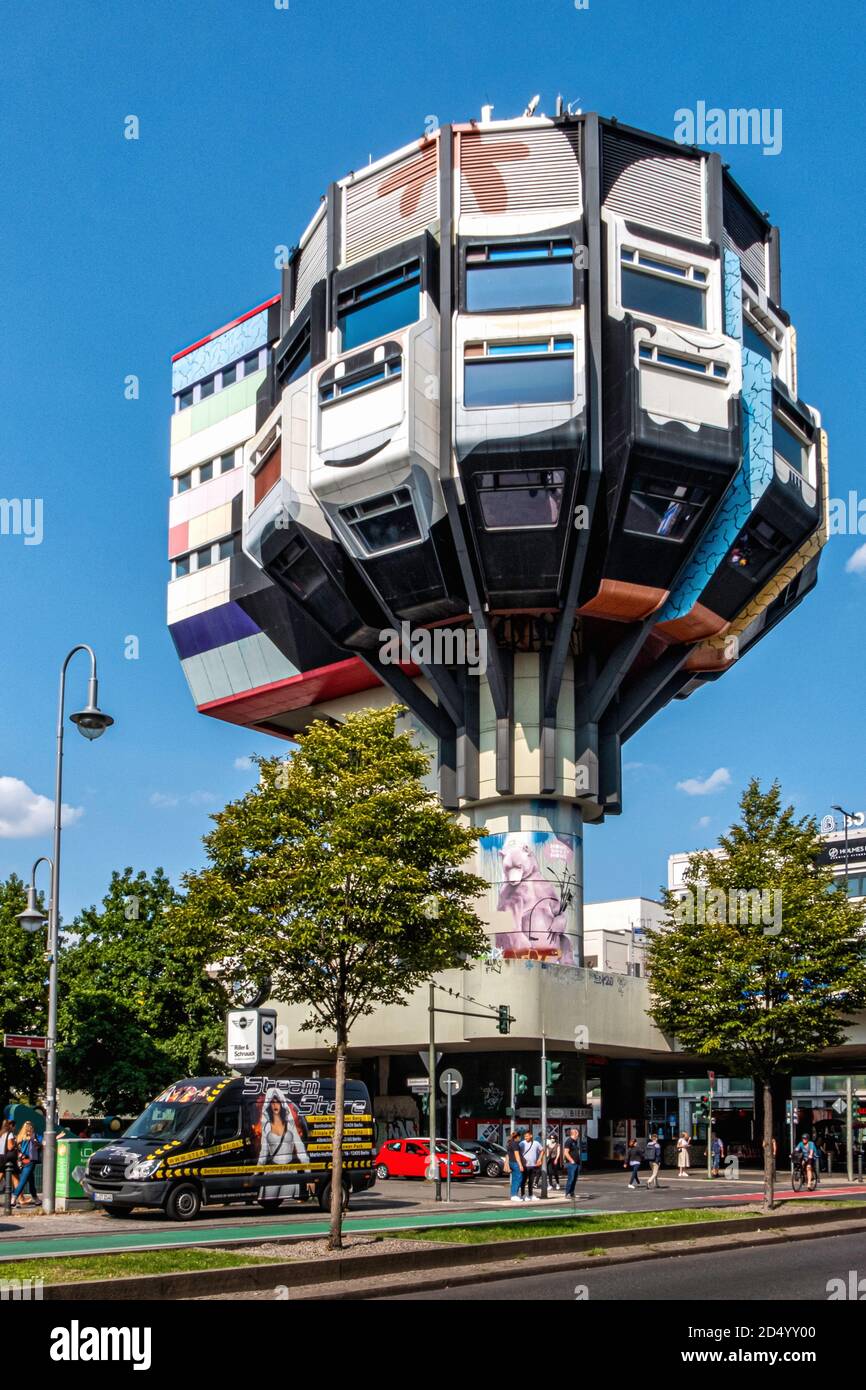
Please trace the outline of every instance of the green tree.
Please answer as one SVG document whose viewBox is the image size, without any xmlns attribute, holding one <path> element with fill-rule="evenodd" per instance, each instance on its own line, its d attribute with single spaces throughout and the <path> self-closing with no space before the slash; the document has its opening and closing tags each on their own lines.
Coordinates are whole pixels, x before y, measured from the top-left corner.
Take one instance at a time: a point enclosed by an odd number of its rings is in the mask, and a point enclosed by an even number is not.
<svg viewBox="0 0 866 1390">
<path fill-rule="evenodd" d="M 180 1076 L 211 1073 L 223 1042 L 226 1001 L 221 985 L 207 978 L 203 969 L 211 960 L 213 934 L 199 928 L 185 933 L 182 918 L 169 917 L 180 898 L 161 868 L 150 875 L 127 868 L 114 874 L 101 908 L 88 908 L 72 923 L 60 961 L 59 1073 L 62 1085 L 91 1094 L 94 1113 L 137 1113 L 163 1087 Z"/>
<path fill-rule="evenodd" d="M 27 906 L 26 889 L 21 879 L 13 874 L 0 885 L 0 1032 L 44 1034 L 47 1024 L 47 967 L 44 957 L 46 942 L 45 932 L 26 933 L 15 918 Z M 3 1048 L 0 1052 L 0 1107 L 13 1097 L 34 1103 L 44 1091 L 44 1062 L 35 1054 L 17 1052 Z M 40 907 L 45 911 L 45 905 L 40 897 Z"/>
<path fill-rule="evenodd" d="M 740 799 L 741 820 L 719 839 L 719 850 L 692 854 L 684 881 L 688 896 L 666 895 L 667 929 L 652 935 L 648 956 L 652 1019 L 661 1030 L 675 1035 L 685 1050 L 715 1059 L 734 1076 L 750 1074 L 762 1084 L 763 1099 L 764 1208 L 773 1206 L 772 1081 L 810 1055 L 844 1043 L 852 1014 L 866 1005 L 866 966 L 864 962 L 863 909 L 851 903 L 845 890 L 834 887 L 832 870 L 815 865 L 819 842 L 814 818 L 795 819 L 793 807 L 782 808 L 779 783 L 764 792 L 753 778 Z"/>
<path fill-rule="evenodd" d="M 218 920 L 222 933 L 219 955 L 230 975 L 271 978 L 273 998 L 306 1008 L 304 1028 L 324 1030 L 334 1039 L 336 1090 L 329 1248 L 341 1247 L 344 1095 L 348 1041 L 354 1022 L 377 1009 L 401 1005 L 432 974 L 484 953 L 488 941 L 472 903 L 487 885 L 463 867 L 475 848 L 478 831 L 458 825 L 421 781 L 430 763 L 408 734 L 394 732 L 398 706 L 352 714 L 340 725 L 314 721 L 289 761 L 259 758 L 259 785 L 215 816 L 216 827 L 204 840 L 210 866 L 185 878 L 187 897 L 179 912 L 203 929 Z"/>
</svg>

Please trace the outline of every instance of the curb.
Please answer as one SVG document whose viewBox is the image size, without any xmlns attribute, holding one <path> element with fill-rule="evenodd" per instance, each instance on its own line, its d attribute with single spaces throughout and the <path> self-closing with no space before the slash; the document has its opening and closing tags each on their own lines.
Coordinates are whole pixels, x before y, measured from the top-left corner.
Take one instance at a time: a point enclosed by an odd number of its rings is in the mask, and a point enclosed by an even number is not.
<svg viewBox="0 0 866 1390">
<path fill-rule="evenodd" d="M 460 1282 L 479 1282 L 478 1268 L 497 1262 L 497 1270 L 488 1272 L 489 1278 L 502 1278 L 501 1263 L 534 1256 L 571 1255 L 586 1261 L 586 1252 L 603 1242 L 606 1250 L 652 1246 L 654 1258 L 660 1253 L 654 1247 L 724 1236 L 726 1247 L 754 1243 L 735 1239 L 759 1231 L 763 1237 L 774 1231 L 785 1233 L 803 1227 L 858 1224 L 866 1231 L 866 1204 L 841 1213 L 831 1210 L 723 1219 L 719 1221 L 589 1232 L 573 1235 L 534 1237 L 468 1246 L 442 1244 L 441 1248 L 421 1249 L 393 1254 L 339 1256 L 329 1260 L 302 1260 L 216 1269 L 45 1286 L 42 1299 L 61 1302 L 94 1301 L 171 1300 L 267 1290 L 277 1284 L 298 1289 L 400 1274 L 418 1275 L 420 1269 L 449 1271 L 438 1287 L 454 1284 L 456 1267 L 474 1267 L 474 1273 Z M 342 1297 L 341 1291 L 329 1291 L 328 1297 Z M 588 1257 L 594 1266 L 602 1257 Z M 410 1291 L 410 1284 L 402 1283 L 402 1291 Z M 433 1286 L 422 1281 L 416 1288 Z"/>
</svg>

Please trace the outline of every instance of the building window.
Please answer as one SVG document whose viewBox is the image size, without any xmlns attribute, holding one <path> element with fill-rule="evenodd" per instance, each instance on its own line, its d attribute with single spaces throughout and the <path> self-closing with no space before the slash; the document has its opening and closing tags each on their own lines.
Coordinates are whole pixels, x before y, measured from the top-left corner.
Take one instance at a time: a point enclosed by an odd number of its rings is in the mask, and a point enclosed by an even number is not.
<svg viewBox="0 0 866 1390">
<path fill-rule="evenodd" d="M 290 352 L 283 361 L 280 368 L 280 381 L 285 385 L 297 380 L 308 372 L 311 366 L 311 329 L 309 323 L 299 335 Z"/>
<path fill-rule="evenodd" d="M 204 379 L 200 384 L 199 389 L 200 400 L 204 400 L 214 394 L 215 386 L 215 377 L 212 376 Z"/>
<path fill-rule="evenodd" d="M 623 248 L 621 255 L 621 302 L 624 309 L 701 328 L 706 328 L 706 293 L 708 273 L 705 269 L 691 265 L 651 257 L 639 251 Z"/>
<path fill-rule="evenodd" d="M 194 388 L 190 387 L 180 392 L 177 398 L 178 402 L 178 409 L 182 410 L 189 407 L 193 404 L 194 394 Z"/>
<path fill-rule="evenodd" d="M 698 375 L 711 377 L 715 380 L 726 381 L 728 377 L 728 368 L 725 362 L 663 350 L 654 344 L 642 343 L 639 347 L 639 357 L 642 361 Z"/>
<path fill-rule="evenodd" d="M 709 494 L 706 489 L 694 486 L 678 485 L 666 480 L 654 480 L 646 476 L 637 476 L 629 496 L 623 530 L 634 534 L 662 538 L 680 543 L 685 539 L 707 502 Z"/>
<path fill-rule="evenodd" d="M 176 481 L 176 493 L 180 494 L 190 490 L 192 483 L 192 470 L 177 476 Z"/>
<path fill-rule="evenodd" d="M 176 559 L 174 563 L 174 577 L 179 578 L 189 575 L 191 566 L 191 556 L 187 554 Z"/>
<path fill-rule="evenodd" d="M 780 461 L 796 471 L 802 477 L 806 477 L 807 469 L 808 448 L 798 433 L 781 420 L 778 415 L 774 415 L 773 424 L 773 446 L 777 464 Z"/>
<path fill-rule="evenodd" d="M 220 465 L 220 474 L 233 470 L 236 465 L 236 450 L 231 450 L 221 456 L 219 461 Z"/>
<path fill-rule="evenodd" d="M 476 245 L 468 247 L 466 254 L 466 308 L 470 313 L 521 308 L 526 309 L 572 305 L 574 301 L 573 245 L 570 239 Z"/>
<path fill-rule="evenodd" d="M 565 472 L 561 470 L 535 470 L 523 471 L 509 470 L 496 473 L 482 473 L 476 477 L 477 493 L 484 526 L 486 530 L 509 529 L 534 529 L 555 527 L 559 519 L 565 483 Z"/>
<path fill-rule="evenodd" d="M 212 562 L 212 551 L 213 547 L 210 545 L 200 549 L 195 552 L 196 566 L 196 570 L 200 570 L 209 566 Z"/>
<path fill-rule="evenodd" d="M 398 348 L 381 361 L 355 370 L 348 370 L 341 376 L 322 383 L 319 390 L 320 403 L 324 405 L 349 395 L 375 387 L 400 378 L 402 374 L 402 355 Z"/>
<path fill-rule="evenodd" d="M 222 369 L 222 379 L 221 384 L 223 389 L 235 383 L 237 379 L 237 365 L 236 363 Z"/>
<path fill-rule="evenodd" d="M 217 543 L 217 560 L 223 560 L 229 558 L 239 552 L 240 548 L 240 534 L 236 533 L 231 536 Z"/>
<path fill-rule="evenodd" d="M 748 320 L 744 318 L 743 327 L 743 347 L 749 349 L 765 359 L 771 367 L 771 372 L 775 372 L 775 354 L 771 345 L 752 325 Z"/>
<path fill-rule="evenodd" d="M 346 351 L 394 332 L 418 320 L 420 313 L 420 263 L 416 261 L 342 291 L 338 294 L 337 324 L 341 337 L 341 351 Z"/>
<path fill-rule="evenodd" d="M 539 340 L 475 343 L 466 345 L 464 355 L 464 405 L 469 408 L 568 402 L 574 399 L 574 341 L 572 337 L 555 337 Z"/>
<path fill-rule="evenodd" d="M 729 564 L 739 571 L 747 573 L 749 578 L 755 581 L 767 575 L 791 544 L 783 534 L 762 518 L 752 520 L 736 539 L 729 555 Z"/>
<path fill-rule="evenodd" d="M 255 372 L 259 369 L 259 352 L 257 351 L 246 356 L 243 360 L 243 372 L 244 376 L 248 376 Z"/>
<path fill-rule="evenodd" d="M 211 480 L 213 476 L 213 462 L 208 462 L 201 465 L 199 471 L 199 483 L 203 483 Z"/>
<path fill-rule="evenodd" d="M 409 488 L 399 488 L 393 492 L 362 502 L 341 508 L 340 517 L 358 539 L 367 554 L 377 554 L 393 548 L 417 542 L 422 538 Z"/>
</svg>

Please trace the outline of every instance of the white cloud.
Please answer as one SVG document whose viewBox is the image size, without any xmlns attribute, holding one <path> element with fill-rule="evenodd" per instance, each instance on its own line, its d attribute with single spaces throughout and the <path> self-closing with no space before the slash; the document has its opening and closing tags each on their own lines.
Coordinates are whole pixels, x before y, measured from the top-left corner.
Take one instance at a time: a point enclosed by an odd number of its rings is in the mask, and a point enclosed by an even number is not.
<svg viewBox="0 0 866 1390">
<path fill-rule="evenodd" d="M 719 767 L 705 779 L 691 778 L 677 783 L 676 788 L 690 796 L 699 796 L 711 794 L 724 789 L 731 784 L 731 775 L 727 768 Z"/>
<path fill-rule="evenodd" d="M 175 795 L 153 792 L 149 799 L 151 805 L 158 808 L 165 808 L 176 807 L 179 803 L 179 797 Z"/>
<path fill-rule="evenodd" d="M 35 792 L 22 780 L 8 776 L 0 776 L 0 838 L 17 839 L 49 834 L 52 828 L 54 804 L 52 799 Z M 63 803 L 61 815 L 61 824 L 66 827 L 75 823 L 84 815 L 84 809 Z"/>
<path fill-rule="evenodd" d="M 187 799 L 190 805 L 195 806 L 213 804 L 216 800 L 215 795 L 211 792 L 204 790 L 198 790 L 189 794 Z"/>
<path fill-rule="evenodd" d="M 847 573 L 860 574 L 866 574 L 866 543 L 857 548 L 847 560 L 845 568 Z"/>
<path fill-rule="evenodd" d="M 243 756 L 235 758 L 233 765 L 236 771 L 244 771 L 252 768 L 253 764 L 252 758 L 248 756 Z"/>
<path fill-rule="evenodd" d="M 706 815 L 699 818 L 698 823 L 699 828 L 705 828 L 709 826 L 711 822 L 711 817 Z"/>
</svg>

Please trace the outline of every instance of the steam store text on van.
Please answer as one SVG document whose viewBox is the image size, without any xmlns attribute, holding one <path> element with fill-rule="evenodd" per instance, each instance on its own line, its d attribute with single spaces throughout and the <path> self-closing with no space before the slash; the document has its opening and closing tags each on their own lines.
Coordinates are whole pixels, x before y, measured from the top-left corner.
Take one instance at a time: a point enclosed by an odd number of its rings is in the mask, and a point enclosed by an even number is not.
<svg viewBox="0 0 866 1390">
<path fill-rule="evenodd" d="M 330 1206 L 336 1083 L 331 1079 L 297 1078 L 272 1081 L 265 1077 L 199 1077 L 176 1082 L 155 1099 L 117 1142 L 91 1155 L 82 1182 L 85 1193 L 111 1215 L 126 1215 L 137 1206 L 162 1207 L 171 1219 L 193 1220 L 203 1205 L 258 1202 L 265 1210 L 276 1209 L 284 1199 L 308 1200 L 314 1194 L 323 1210 Z M 351 1191 L 362 1191 L 374 1185 L 374 1134 L 371 1101 L 366 1087 L 358 1081 L 346 1081 L 343 1151 L 343 1183 L 346 1205 Z"/>
</svg>

